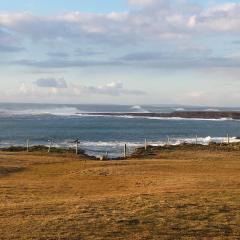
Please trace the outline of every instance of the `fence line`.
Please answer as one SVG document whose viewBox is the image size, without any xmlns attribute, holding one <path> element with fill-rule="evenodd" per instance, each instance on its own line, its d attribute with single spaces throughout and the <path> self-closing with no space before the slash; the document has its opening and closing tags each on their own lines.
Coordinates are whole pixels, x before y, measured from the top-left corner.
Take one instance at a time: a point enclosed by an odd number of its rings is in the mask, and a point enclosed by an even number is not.
<svg viewBox="0 0 240 240">
<path fill-rule="evenodd" d="M 109 157 L 109 152 L 107 149 L 103 150 L 96 150 L 96 151 L 89 149 L 84 149 L 83 147 L 83 150 L 86 150 L 90 152 L 92 152 L 90 151 L 102 153 L 105 152 L 105 154 L 103 154 L 103 158 L 108 159 Z M 128 157 L 130 153 L 130 149 L 127 144 L 124 144 L 123 147 L 123 157 L 126 158 Z M 75 152 L 77 156 L 79 153 L 79 148 L 81 143 L 79 139 L 77 139 L 74 141 L 70 143 L 75 145 Z M 231 138 L 229 133 L 226 134 L 226 140 L 225 138 L 221 138 L 220 145 L 224 144 L 222 143 L 230 144 L 230 138 Z M 48 142 L 48 153 L 50 153 L 54 145 L 54 143 L 56 143 L 57 142 L 52 139 L 49 139 Z M 145 151 L 147 151 L 149 145 L 150 147 L 151 143 L 150 141 L 149 143 L 149 139 L 145 138 L 143 142 L 143 146 Z M 171 140 L 179 140 L 176 138 L 174 138 L 168 135 L 167 136 L 167 142 L 164 144 L 168 146 L 175 143 L 171 143 Z M 30 137 L 26 138 L 26 150 L 28 153 L 31 149 L 30 142 Z M 203 142 L 201 143 L 199 139 L 199 137 L 196 133 L 195 138 L 195 145 L 201 144 L 205 145 L 204 144 Z M 187 143 L 186 139 L 185 141 L 184 139 L 182 143 L 180 139 L 179 144 L 183 143 Z M 188 142 L 191 144 L 194 144 L 194 140 L 192 138 L 192 142 Z M 208 143 L 208 144 L 212 141 L 207 141 L 206 144 Z M 218 143 L 218 141 L 214 141 L 217 143 Z M 32 146 L 34 146 L 32 141 Z M 177 141 L 176 144 L 178 144 Z"/>
</svg>

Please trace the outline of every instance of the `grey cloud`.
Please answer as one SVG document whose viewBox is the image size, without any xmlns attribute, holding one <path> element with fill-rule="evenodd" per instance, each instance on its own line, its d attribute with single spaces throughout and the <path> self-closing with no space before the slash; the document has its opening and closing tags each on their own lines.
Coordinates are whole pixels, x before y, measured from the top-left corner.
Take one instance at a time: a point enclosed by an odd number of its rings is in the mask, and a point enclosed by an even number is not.
<svg viewBox="0 0 240 240">
<path fill-rule="evenodd" d="M 49 52 L 46 54 L 50 57 L 57 58 L 65 58 L 69 57 L 69 54 L 64 52 Z"/>
<path fill-rule="evenodd" d="M 132 62 L 137 61 L 141 61 L 139 62 L 146 61 L 152 61 L 161 59 L 164 55 L 167 55 L 163 52 L 137 52 L 133 53 L 127 54 L 119 58 L 119 60 Z"/>
<path fill-rule="evenodd" d="M 63 79 L 46 78 L 43 78 L 36 80 L 35 84 L 39 87 L 46 88 L 57 88 L 61 89 L 68 88 L 68 86 L 65 80 Z"/>
<path fill-rule="evenodd" d="M 15 34 L 11 31 L 7 30 L 9 29 L 2 28 L 1 23 L 1 19 L 0 22 L 0 52 L 16 52 L 25 50 L 25 48 L 23 47 L 18 46 L 22 44 L 21 40 L 23 38 L 21 37 L 20 37 Z"/>
<path fill-rule="evenodd" d="M 111 66 L 120 67 L 124 66 L 156 68 L 206 68 L 215 67 L 222 68 L 220 67 L 231 68 L 240 67 L 240 58 L 220 57 L 216 57 L 212 55 L 211 51 L 196 52 L 192 53 L 187 50 L 186 52 L 182 51 L 178 52 L 143 52 L 128 54 L 115 59 L 111 59 L 106 61 L 91 61 L 73 60 L 69 60 L 49 59 L 44 61 L 22 60 L 10 62 L 9 64 L 35 67 L 36 68 L 54 69 L 73 68 L 84 68 L 88 67 Z"/>
<path fill-rule="evenodd" d="M 240 44 L 240 40 L 236 40 L 231 42 L 234 44 L 239 45 Z"/>
<path fill-rule="evenodd" d="M 91 56 L 102 55 L 103 53 L 102 51 L 98 51 L 89 49 L 76 49 L 75 51 L 75 55 L 78 56 Z"/>
<path fill-rule="evenodd" d="M 48 59 L 40 61 L 23 59 L 11 62 L 8 64 L 12 64 L 25 66 L 29 66 L 37 68 L 51 68 L 55 69 L 66 68 L 74 68 L 78 67 L 80 68 L 102 66 L 126 66 L 130 64 L 136 64 L 134 65 L 139 66 L 156 67 L 154 66 L 163 67 L 176 67 L 176 65 L 179 67 L 183 67 L 188 64 L 191 68 L 192 67 L 196 66 L 200 61 L 204 62 L 205 59 L 212 57 L 212 53 L 210 49 L 204 48 L 177 48 L 179 49 L 157 51 L 135 52 L 118 57 L 114 58 L 105 59 L 97 60 L 91 60 L 87 59 L 83 60 L 79 59 L 70 59 L 58 58 Z"/>
<path fill-rule="evenodd" d="M 163 59 L 174 60 L 179 59 L 183 60 L 191 58 L 206 58 L 212 55 L 212 51 L 210 49 L 206 48 L 189 48 L 185 47 L 187 48 L 166 49 L 168 50 L 157 51 L 135 52 L 127 54 L 118 58 L 117 59 L 121 61 L 130 61 L 128 62 L 134 61 L 143 61 L 145 62 L 152 61 L 165 60 Z"/>
<path fill-rule="evenodd" d="M 121 57 L 117 58 L 118 61 L 122 61 L 125 64 L 139 65 L 151 67 L 168 68 L 193 68 L 206 66 L 219 65 L 224 64 L 222 60 L 220 64 L 220 58 L 213 58 L 212 52 L 210 49 L 202 48 L 180 48 L 180 49 L 160 51 L 151 52 L 153 51 L 145 52 L 135 52 L 121 56 Z M 228 59 L 224 59 L 228 62 L 231 61 Z M 235 61 L 232 61 L 232 65 L 233 63 Z"/>
<path fill-rule="evenodd" d="M 22 59 L 23 60 L 13 61 L 8 63 L 12 65 L 29 66 L 39 68 L 64 68 L 81 67 L 81 68 L 85 67 L 104 66 L 119 66 L 124 64 L 119 61 L 92 61 L 74 60 L 54 59 L 49 59 L 41 61 L 30 60 Z"/>
<path fill-rule="evenodd" d="M 114 58 L 110 58 L 106 60 L 93 60 L 65 59 L 57 58 L 42 60 L 43 61 L 29 60 L 25 59 L 9 62 L 9 64 L 26 66 L 30 66 L 36 68 L 54 69 L 75 68 L 97 67 L 106 66 L 112 66 L 119 67 L 126 66 L 137 67 L 160 68 L 208 68 L 215 67 L 219 68 L 223 67 L 228 68 L 235 68 L 240 66 L 240 58 L 236 57 L 215 56 L 211 50 L 207 48 L 191 48 L 183 47 L 175 49 L 170 49 L 159 51 L 134 52 L 118 57 Z"/>
<path fill-rule="evenodd" d="M 24 48 L 12 46 L 2 45 L 0 45 L 0 52 L 5 53 L 12 53 L 21 51 L 26 50 Z"/>
<path fill-rule="evenodd" d="M 178 69 L 176 68 L 182 69 L 205 68 L 205 69 L 210 68 L 239 68 L 240 66 L 240 58 L 236 58 L 218 57 L 197 58 L 195 58 L 187 57 L 189 58 L 177 59 L 163 59 L 158 61 L 152 62 L 148 64 L 146 63 L 149 67 L 161 68 L 165 68 Z"/>
</svg>

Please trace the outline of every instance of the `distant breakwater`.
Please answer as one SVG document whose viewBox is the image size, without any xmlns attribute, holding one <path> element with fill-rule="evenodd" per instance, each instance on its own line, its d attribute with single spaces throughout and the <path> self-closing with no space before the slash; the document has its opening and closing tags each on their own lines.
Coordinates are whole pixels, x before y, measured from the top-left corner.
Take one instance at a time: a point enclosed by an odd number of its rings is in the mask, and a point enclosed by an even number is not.
<svg viewBox="0 0 240 240">
<path fill-rule="evenodd" d="M 83 115 L 104 116 L 119 116 L 140 117 L 146 117 L 167 118 L 175 118 L 196 119 L 227 119 L 240 120 L 240 112 L 228 111 L 180 111 L 182 112 L 162 113 L 120 113 L 122 112 L 116 113 L 103 112 L 95 113 L 80 113 Z"/>
</svg>

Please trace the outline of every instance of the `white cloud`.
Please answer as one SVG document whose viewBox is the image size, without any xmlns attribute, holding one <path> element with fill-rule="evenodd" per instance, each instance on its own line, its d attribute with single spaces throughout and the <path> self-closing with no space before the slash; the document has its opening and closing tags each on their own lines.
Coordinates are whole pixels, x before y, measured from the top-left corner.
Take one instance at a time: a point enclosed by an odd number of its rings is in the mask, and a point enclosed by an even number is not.
<svg viewBox="0 0 240 240">
<path fill-rule="evenodd" d="M 63 89 L 68 87 L 66 81 L 63 79 L 47 78 L 40 78 L 42 79 L 37 79 L 35 83 L 38 87 L 49 88 L 55 88 L 53 89 L 63 88 Z"/>
<path fill-rule="evenodd" d="M 22 82 L 16 90 L 12 89 L 8 90 L 5 94 L 9 97 L 18 97 L 39 99 L 49 97 L 64 97 L 73 98 L 83 96 L 98 95 L 116 97 L 114 96 L 135 95 L 142 95 L 147 94 L 143 91 L 134 89 L 128 89 L 124 87 L 123 83 L 119 82 L 113 82 L 102 85 L 96 86 L 92 86 L 76 84 L 68 84 L 64 81 L 57 81 L 57 84 L 51 84 L 54 82 L 48 81 L 42 81 L 38 82 L 28 83 Z M 64 83 L 67 87 L 63 87 L 58 85 Z"/>
<path fill-rule="evenodd" d="M 142 0 L 129 0 L 129 4 L 140 5 L 143 7 L 139 10 L 131 10 L 128 12 L 117 13 L 115 12 L 103 14 L 72 12 L 51 16 L 35 16 L 29 12 L 13 13 L 0 13 L 0 29 L 1 26 L 10 32 L 15 33 L 23 38 L 29 38 L 40 41 L 45 39 L 54 40 L 64 40 L 71 39 L 71 41 L 82 41 L 100 43 L 117 43 L 121 42 L 127 44 L 136 42 L 137 41 L 156 40 L 167 38 L 176 39 L 176 36 L 183 37 L 192 37 L 197 32 L 204 33 L 210 31 L 236 31 L 240 32 L 240 22 L 239 18 L 240 4 L 232 3 L 222 4 L 207 8 L 201 8 L 186 1 L 180 1 L 170 4 L 170 1 Z M 149 6 L 155 6 L 150 9 Z"/>
<path fill-rule="evenodd" d="M 4 63 L 33 68 L 51 69 L 70 68 L 80 68 L 92 66 L 96 67 L 117 66 L 124 66 L 138 62 L 146 66 L 166 68 L 171 66 L 174 68 L 178 67 L 187 68 L 198 66 L 203 67 L 221 67 L 225 66 L 234 67 L 240 67 L 240 58 L 227 58 L 218 48 L 214 52 L 215 45 L 210 37 L 219 37 L 218 44 L 224 45 L 225 32 L 229 36 L 240 33 L 240 4 L 234 3 L 219 4 L 209 7 L 200 7 L 185 0 L 170 1 L 156 0 L 129 0 L 129 4 L 141 6 L 140 8 L 132 8 L 127 12 L 114 12 L 99 14 L 93 13 L 71 12 L 50 16 L 36 16 L 28 12 L 16 13 L 0 13 L 0 51 L 18 51 L 22 48 L 16 48 L 19 38 L 25 39 L 27 43 L 31 40 L 43 48 L 45 52 L 50 52 L 46 58 L 38 57 L 31 53 L 17 57 L 3 59 Z M 73 56 L 66 46 L 85 50 Z M 104 49 L 107 54 L 96 54 L 100 49 Z M 49 49 L 49 41 L 54 49 Z M 85 51 L 90 47 L 95 51 Z M 11 42 L 10 47 L 5 45 L 7 42 Z M 185 49 L 178 48 L 185 45 Z"/>
<path fill-rule="evenodd" d="M 76 95 L 88 94 L 107 95 L 113 96 L 126 95 L 143 95 L 146 93 L 143 91 L 137 90 L 133 90 L 124 88 L 123 83 L 119 82 L 112 82 L 107 84 L 98 86 L 87 86 L 75 85 L 73 89 Z"/>
<path fill-rule="evenodd" d="M 234 3 L 227 3 L 223 4 L 219 4 L 203 10 L 197 17 L 196 15 L 195 24 L 195 29 L 204 33 L 209 32 L 207 31 L 222 32 L 230 32 L 228 33 L 240 32 L 240 21 L 239 16 L 240 10 L 240 4 Z"/>
<path fill-rule="evenodd" d="M 231 3 L 226 3 L 213 6 L 209 8 L 205 11 L 204 15 L 206 15 L 210 16 L 214 14 L 225 13 L 230 12 L 235 10 L 237 10 L 235 9 L 239 7 L 239 4 L 230 2 Z"/>
<path fill-rule="evenodd" d="M 192 98 L 202 98 L 206 96 L 206 92 L 204 91 L 194 91 L 186 93 L 186 96 Z"/>
<path fill-rule="evenodd" d="M 129 4 L 134 5 L 147 6 L 152 5 L 158 1 L 155 0 L 129 0 L 129 2 L 128 0 Z"/>
<path fill-rule="evenodd" d="M 21 83 L 18 90 L 20 94 L 27 94 L 33 90 L 32 87 L 27 86 L 25 83 Z"/>
<path fill-rule="evenodd" d="M 84 43 L 107 44 L 126 44 L 139 42 L 163 40 L 167 38 L 176 42 L 176 38 L 195 38 L 196 33 L 203 34 L 210 31 L 223 32 L 240 32 L 240 19 L 239 21 L 240 4 L 234 3 L 219 4 L 208 8 L 202 8 L 187 1 L 175 1 L 170 4 L 171 1 L 153 0 L 129 0 L 129 4 L 134 5 L 143 6 L 139 9 L 120 13 L 114 12 L 103 14 L 72 12 L 51 16 L 35 16 L 29 12 L 11 13 L 0 13 L 0 29 L 2 27 L 14 34 L 20 36 L 24 39 L 31 39 L 35 41 L 47 40 L 58 41 L 65 41 L 67 40 Z"/>
<path fill-rule="evenodd" d="M 187 25 L 189 25 L 187 26 L 191 28 L 195 27 L 196 23 L 196 15 L 192 16 L 191 16 L 188 21 Z"/>
</svg>

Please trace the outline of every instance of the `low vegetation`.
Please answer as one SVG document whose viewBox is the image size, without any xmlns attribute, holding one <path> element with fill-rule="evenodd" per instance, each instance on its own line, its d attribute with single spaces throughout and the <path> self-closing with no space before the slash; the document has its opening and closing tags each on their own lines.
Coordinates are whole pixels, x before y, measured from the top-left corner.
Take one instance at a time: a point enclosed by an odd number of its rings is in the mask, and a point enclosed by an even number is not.
<svg viewBox="0 0 240 240">
<path fill-rule="evenodd" d="M 88 239 L 207 239 L 239 239 L 240 235 L 240 153 L 235 146 L 219 146 L 203 147 L 189 146 L 158 148 L 148 148 L 147 153 L 142 149 L 129 160 L 115 161 L 98 161 L 86 160 L 84 155 L 77 156 L 69 152 L 62 153 L 24 152 L 1 152 L 0 157 L 0 239 L 63 239 L 69 240 Z"/>
</svg>

